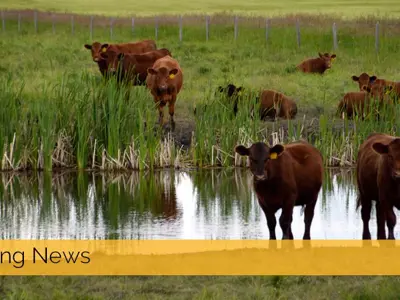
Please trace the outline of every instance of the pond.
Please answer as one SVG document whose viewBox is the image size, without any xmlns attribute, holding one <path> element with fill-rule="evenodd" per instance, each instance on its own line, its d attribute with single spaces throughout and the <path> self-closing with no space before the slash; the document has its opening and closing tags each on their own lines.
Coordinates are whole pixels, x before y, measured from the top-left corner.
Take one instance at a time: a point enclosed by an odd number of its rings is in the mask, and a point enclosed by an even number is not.
<svg viewBox="0 0 400 300">
<path fill-rule="evenodd" d="M 7 173 L 0 174 L 0 229 L 1 239 L 269 239 L 269 234 L 265 217 L 259 206 L 253 190 L 251 173 L 245 169 L 215 170 L 136 172 L 114 175 L 107 173 L 36 173 L 28 175 L 19 175 Z M 311 230 L 311 239 L 362 239 L 362 225 L 360 210 L 356 211 L 357 190 L 355 184 L 355 175 L 353 169 L 326 170 L 324 185 L 320 193 Z M 295 207 L 293 215 L 292 231 L 296 240 L 303 237 L 304 225 L 301 207 Z M 373 207 L 370 224 L 372 238 L 376 240 L 376 224 L 375 211 Z M 281 240 L 282 232 L 277 224 L 277 238 Z M 276 215 L 280 216 L 280 209 Z"/>
</svg>

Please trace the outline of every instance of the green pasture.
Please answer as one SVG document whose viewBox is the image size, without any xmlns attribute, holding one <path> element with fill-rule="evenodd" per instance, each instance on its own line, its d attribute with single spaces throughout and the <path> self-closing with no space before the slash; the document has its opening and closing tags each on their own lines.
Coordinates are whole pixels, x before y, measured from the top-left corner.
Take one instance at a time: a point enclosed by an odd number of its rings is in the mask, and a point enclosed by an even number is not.
<svg viewBox="0 0 400 300">
<path fill-rule="evenodd" d="M 381 0 L 377 1 L 367 0 L 335 0 L 331 1 L 315 0 L 311 1 L 301 0 L 266 1 L 260 0 L 241 1 L 239 0 L 223 0 L 213 1 L 209 0 L 197 1 L 183 0 L 185 1 L 172 0 L 164 1 L 160 0 L 146 1 L 145 2 L 136 0 L 132 1 L 124 0 L 117 3 L 105 0 L 87 0 L 83 1 L 73 0 L 69 1 L 55 0 L 54 1 L 44 0 L 23 1 L 19 0 L 5 0 L 0 3 L 0 9 L 36 9 L 44 11 L 66 12 L 73 13 L 102 15 L 125 16 L 137 15 L 146 16 L 161 14 L 176 14 L 219 13 L 224 12 L 245 15 L 251 15 L 272 16 L 290 14 L 326 14 L 349 18 L 371 16 L 396 17 L 400 17 L 400 3 L 395 0 Z"/>
<path fill-rule="evenodd" d="M 168 136 L 161 141 L 163 134 L 156 123 L 158 116 L 148 89 L 141 87 L 118 90 L 114 82 L 104 83 L 96 65 L 83 45 L 92 41 L 117 42 L 154 38 L 154 27 L 149 25 L 137 26 L 133 34 L 130 27 L 114 27 L 112 39 L 108 27 L 95 27 L 91 41 L 88 25 L 76 24 L 73 35 L 69 24 L 56 23 L 54 34 L 51 23 L 39 22 L 37 34 L 31 21 L 23 20 L 19 32 L 16 20 L 8 20 L 0 40 L 3 56 L 0 68 L 1 103 L 0 120 L 1 169 L 51 168 L 71 166 L 82 168 L 144 168 L 195 165 L 199 166 L 244 164 L 244 160 L 236 160 L 233 151 L 235 145 L 262 139 L 272 142 L 286 142 L 300 138 L 308 139 L 322 151 L 327 165 L 353 165 L 358 146 L 367 135 L 374 131 L 393 133 L 399 124 L 396 105 L 378 122 L 371 117 L 365 120 L 341 121 L 336 114 L 337 104 L 345 92 L 359 90 L 350 77 L 364 72 L 397 81 L 399 37 L 387 29 L 381 34 L 379 52 L 375 51 L 374 26 L 370 30 L 356 31 L 341 29 L 339 23 L 337 57 L 332 68 L 323 76 L 289 72 L 304 58 L 315 57 L 319 52 L 333 52 L 331 24 L 301 28 L 301 47 L 297 47 L 295 27 L 271 26 L 267 42 L 264 28 L 240 26 L 236 42 L 232 25 L 211 26 L 208 42 L 203 26 L 187 26 L 183 28 L 183 41 L 179 43 L 178 26 L 159 25 L 157 46 L 168 48 L 181 65 L 184 75 L 184 87 L 177 100 L 175 118 L 177 124 L 173 137 L 179 146 L 182 140 L 193 145 L 187 150 L 180 150 Z M 299 111 L 295 121 L 263 122 L 250 119 L 250 106 L 255 96 L 261 89 L 272 89 L 283 92 L 297 101 Z M 214 92 L 217 87 L 230 82 L 247 88 L 247 100 L 240 102 L 238 117 L 231 118 L 232 106 Z M 195 106 L 199 109 L 196 117 L 192 114 Z M 207 103 L 209 108 L 204 111 L 200 108 Z M 166 108 L 164 117 L 169 118 Z"/>
<path fill-rule="evenodd" d="M 99 300 L 104 299 L 171 299 L 175 300 L 192 299 L 201 300 L 250 299 L 254 300 L 269 299 L 285 299 L 334 300 L 344 299 L 348 300 L 371 299 L 397 299 L 400 291 L 399 286 L 399 278 L 394 276 L 364 277 L 344 276 L 225 276 L 72 276 L 28 276 L 22 277 L 11 276 L 2 278 L 2 288 L 1 293 L 3 299 L 61 299 Z"/>
</svg>

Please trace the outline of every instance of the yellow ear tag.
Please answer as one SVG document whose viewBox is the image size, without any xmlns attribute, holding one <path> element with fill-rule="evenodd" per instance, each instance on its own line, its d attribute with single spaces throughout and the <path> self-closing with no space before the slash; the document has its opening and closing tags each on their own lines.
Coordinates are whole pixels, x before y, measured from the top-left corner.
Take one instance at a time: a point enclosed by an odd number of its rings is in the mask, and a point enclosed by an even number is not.
<svg viewBox="0 0 400 300">
<path fill-rule="evenodd" d="M 172 79 L 176 76 L 174 74 L 170 74 L 169 77 L 171 79 Z"/>
<path fill-rule="evenodd" d="M 105 48 L 106 47 L 102 48 L 102 52 L 106 52 L 108 50 Z"/>
<path fill-rule="evenodd" d="M 273 152 L 275 153 L 270 153 L 270 159 L 277 159 L 277 155 L 278 157 L 277 153 Z"/>
</svg>

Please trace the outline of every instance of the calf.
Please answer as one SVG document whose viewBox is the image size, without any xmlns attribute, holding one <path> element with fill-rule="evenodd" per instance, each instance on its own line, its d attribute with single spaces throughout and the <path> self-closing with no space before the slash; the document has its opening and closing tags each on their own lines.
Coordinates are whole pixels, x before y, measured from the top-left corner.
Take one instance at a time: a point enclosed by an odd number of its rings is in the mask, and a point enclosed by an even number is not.
<svg viewBox="0 0 400 300">
<path fill-rule="evenodd" d="M 282 208 L 282 212 L 279 221 L 283 234 L 283 239 L 293 239 L 293 235 L 291 229 L 292 216 L 294 206 L 306 206 L 304 219 L 305 225 L 305 229 L 303 239 L 310 239 L 310 229 L 314 214 L 314 210 L 322 184 L 323 178 L 323 161 L 321 153 L 317 149 L 307 142 L 299 141 L 284 145 L 278 144 L 272 147 L 267 146 L 265 143 L 259 142 L 255 143 L 248 148 L 242 145 L 236 147 L 235 152 L 242 156 L 248 156 L 250 159 L 250 169 L 253 175 L 253 185 L 260 205 L 266 217 L 271 240 L 276 240 L 275 230 L 276 224 L 275 212 Z"/>
<path fill-rule="evenodd" d="M 394 97 L 397 101 L 400 97 L 400 82 L 393 82 L 385 87 L 385 94 Z"/>
<path fill-rule="evenodd" d="M 97 63 L 100 71 L 103 76 L 105 76 L 107 71 L 107 67 L 106 63 L 102 57 L 101 58 L 101 53 L 106 51 L 108 48 L 113 49 L 117 52 L 128 53 L 134 53 L 138 54 L 143 53 L 149 51 L 156 50 L 156 45 L 154 40 L 143 40 L 143 41 L 127 43 L 113 44 L 107 44 L 109 43 L 102 44 L 98 42 L 93 42 L 92 45 L 86 43 L 84 46 L 86 49 L 91 50 L 92 60 Z"/>
<path fill-rule="evenodd" d="M 380 133 L 372 133 L 361 145 L 358 152 L 356 174 L 357 172 L 357 184 L 359 193 L 357 204 L 357 210 L 361 205 L 361 216 L 363 224 L 363 231 L 362 238 L 370 240 L 371 236 L 369 229 L 369 223 L 372 205 L 372 201 L 376 201 L 377 235 L 377 239 L 386 239 L 385 222 L 388 228 L 388 239 L 394 239 L 394 228 L 396 224 L 396 216 L 393 210 L 393 206 L 400 210 L 400 138 Z"/>
<path fill-rule="evenodd" d="M 106 61 L 107 69 L 113 73 L 117 72 L 118 66 L 120 64 L 120 68 L 118 72 L 118 81 L 124 80 L 133 82 L 133 85 L 144 85 L 147 77 L 147 69 L 153 66 L 154 62 L 158 59 L 168 55 L 171 56 L 171 52 L 167 49 L 163 48 L 157 50 L 146 52 L 142 54 L 129 54 L 119 53 L 108 49 L 100 55 Z"/>
<path fill-rule="evenodd" d="M 226 87 L 219 86 L 217 89 L 215 94 L 222 94 L 226 97 L 228 101 L 233 103 L 233 112 L 235 117 L 236 117 L 238 110 L 238 102 L 241 95 L 245 88 L 241 87 L 237 87 L 233 84 L 229 83 Z M 204 111 L 206 110 L 208 105 L 206 103 L 202 108 L 203 112 Z M 194 115 L 196 115 L 197 109 L 195 106 L 194 111 Z"/>
<path fill-rule="evenodd" d="M 274 120 L 278 117 L 285 119 L 294 119 L 297 113 L 297 106 L 296 102 L 282 93 L 272 90 L 264 90 L 259 97 L 261 98 L 260 105 L 260 118 L 265 121 L 267 118 L 271 118 Z"/>
<path fill-rule="evenodd" d="M 318 53 L 319 57 L 315 58 L 307 59 L 300 63 L 296 68 L 301 71 L 305 73 L 316 73 L 323 74 L 326 70 L 331 68 L 332 62 L 336 57 L 336 53 L 331 55 L 328 53 L 323 53 L 325 54 Z"/>
<path fill-rule="evenodd" d="M 164 123 L 163 116 L 163 112 L 164 106 L 168 103 L 170 119 L 171 123 L 174 123 L 173 117 L 175 109 L 174 109 L 177 96 L 181 89 L 183 84 L 183 74 L 178 62 L 170 56 L 165 56 L 155 61 L 152 67 L 147 70 L 148 74 L 147 81 L 146 79 L 147 86 L 153 96 L 155 102 L 158 107 L 159 113 L 159 121 L 161 125 Z"/>
<path fill-rule="evenodd" d="M 374 86 L 377 87 L 382 88 L 388 86 L 394 85 L 394 82 L 383 79 L 378 79 L 376 75 L 370 76 L 366 73 L 363 73 L 358 76 L 353 75 L 352 78 L 353 81 L 358 82 L 360 90 L 361 91 L 362 91 L 364 86 L 371 88 Z"/>
<path fill-rule="evenodd" d="M 228 84 L 225 88 L 221 86 L 219 86 L 217 90 L 219 93 L 223 93 L 229 100 L 229 101 L 233 102 L 233 108 L 234 116 L 236 116 L 238 111 L 238 102 L 242 92 L 245 89 L 242 87 L 237 87 L 233 84 Z"/>
<path fill-rule="evenodd" d="M 370 95 L 371 89 L 368 87 L 364 86 L 364 90 L 359 92 L 350 92 L 346 93 L 340 101 L 338 105 L 337 113 L 344 119 L 345 114 L 350 119 L 357 115 L 361 116 L 362 120 L 370 112 L 371 104 L 372 104 Z"/>
</svg>

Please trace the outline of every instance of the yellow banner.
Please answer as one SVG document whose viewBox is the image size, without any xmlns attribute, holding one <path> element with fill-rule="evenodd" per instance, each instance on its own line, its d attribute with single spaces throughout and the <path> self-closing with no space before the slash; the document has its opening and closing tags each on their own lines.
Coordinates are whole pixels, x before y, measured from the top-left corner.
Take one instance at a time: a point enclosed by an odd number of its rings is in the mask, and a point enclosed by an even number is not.
<svg viewBox="0 0 400 300">
<path fill-rule="evenodd" d="M 232 240 L 69 240 L 0 240 L 0 275 L 400 275 L 400 243 L 396 241 L 326 240 L 302 241 Z"/>
</svg>

